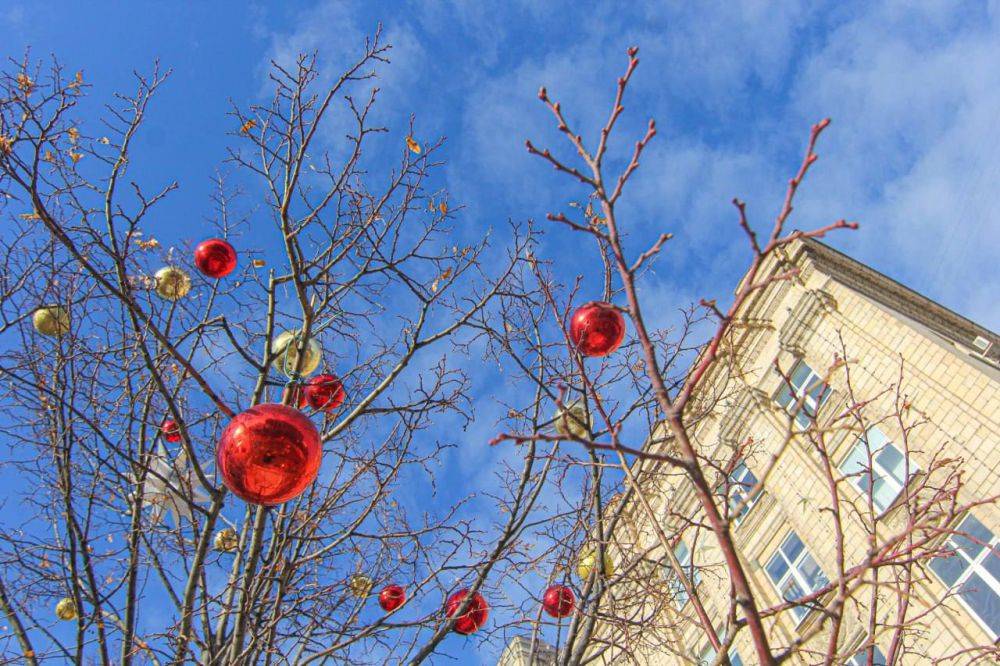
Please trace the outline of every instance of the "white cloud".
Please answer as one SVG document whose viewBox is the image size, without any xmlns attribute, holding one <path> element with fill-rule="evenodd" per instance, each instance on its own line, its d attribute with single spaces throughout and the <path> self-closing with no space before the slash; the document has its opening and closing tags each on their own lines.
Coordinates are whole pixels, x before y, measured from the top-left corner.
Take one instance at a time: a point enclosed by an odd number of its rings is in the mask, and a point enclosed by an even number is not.
<svg viewBox="0 0 1000 666">
<path fill-rule="evenodd" d="M 1000 173 L 1000 130 L 996 122 L 1000 107 L 1000 30 L 995 3 L 977 5 L 966 12 L 947 11 L 940 5 L 915 8 L 896 3 L 875 7 L 830 34 L 825 47 L 805 67 L 795 83 L 793 112 L 805 117 L 832 116 L 836 120 L 822 144 L 823 161 L 805 217 L 815 223 L 845 214 L 861 221 L 863 230 L 839 242 L 847 251 L 950 307 L 995 329 L 1000 321 L 1000 306 L 995 298 L 1000 216 L 990 197 Z"/>
<path fill-rule="evenodd" d="M 572 159 L 572 152 L 534 96 L 543 83 L 564 106 L 571 123 L 589 140 L 606 117 L 614 79 L 622 69 L 624 46 L 638 43 L 642 62 L 627 99 L 617 150 L 626 152 L 651 113 L 661 128 L 621 209 L 634 248 L 644 247 L 662 229 L 677 235 L 657 273 L 675 289 L 726 299 L 746 263 L 747 251 L 730 203 L 734 195 L 746 200 L 758 229 L 769 229 L 788 180 L 797 167 L 810 125 L 826 115 L 835 120 L 818 147 L 821 158 L 799 196 L 792 226 L 810 228 L 844 217 L 862 222 L 861 232 L 834 234 L 828 241 L 952 308 L 996 329 L 1000 317 L 991 270 L 998 258 L 999 214 L 989 195 L 1000 169 L 1000 132 L 995 121 L 1000 108 L 1000 43 L 995 3 L 970 3 L 959 12 L 952 3 L 885 3 L 848 6 L 747 2 L 695 8 L 638 5 L 642 21 L 610 4 L 561 18 L 572 24 L 573 40 L 535 43 L 523 53 L 511 53 L 503 68 L 478 76 L 463 101 L 463 126 L 452 176 L 458 194 L 472 197 L 472 215 L 517 214 L 539 218 L 583 191 L 523 151 L 524 137 Z M 587 263 L 573 239 L 556 232 L 544 250 L 570 273 L 585 271 Z M 504 200 L 482 199 L 502 187 Z M 488 41 L 505 43 L 502 26 Z"/>
</svg>

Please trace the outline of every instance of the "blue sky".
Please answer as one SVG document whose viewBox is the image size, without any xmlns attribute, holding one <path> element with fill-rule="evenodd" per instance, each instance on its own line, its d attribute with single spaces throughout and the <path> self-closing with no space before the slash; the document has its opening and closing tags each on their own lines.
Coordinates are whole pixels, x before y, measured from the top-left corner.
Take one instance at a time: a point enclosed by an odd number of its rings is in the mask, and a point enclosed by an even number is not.
<svg viewBox="0 0 1000 666">
<path fill-rule="evenodd" d="M 448 136 L 448 187 L 468 209 L 463 225 L 473 233 L 507 219 L 537 218 L 580 194 L 523 151 L 525 137 L 556 143 L 549 120 L 534 95 L 541 83 L 562 100 L 580 129 L 593 131 L 605 117 L 610 83 L 622 68 L 626 45 L 640 45 L 642 60 L 618 147 L 625 148 L 650 115 L 661 127 L 625 210 L 636 248 L 663 228 L 678 238 L 645 290 L 672 307 L 706 296 L 724 297 L 739 276 L 745 255 L 729 202 L 736 194 L 748 201 L 753 221 L 769 224 L 812 121 L 829 114 L 835 122 L 820 145 L 821 162 L 799 202 L 799 227 L 844 217 L 861 222 L 862 231 L 837 235 L 831 243 L 993 330 L 1000 319 L 994 280 L 1000 215 L 990 196 L 1000 174 L 1000 85 L 1000 33 L 995 2 L 776 3 L 748 2 L 632 2 L 625 10 L 616 3 L 529 2 L 485 3 L 430 0 L 420 2 L 156 3 L 22 3 L 8 0 L 0 5 L 0 43 L 15 57 L 30 44 L 36 56 L 56 53 L 69 67 L 84 69 L 97 94 L 129 87 L 132 69 L 148 70 L 155 58 L 175 71 L 152 113 L 140 147 L 150 158 L 148 177 L 178 178 L 182 188 L 169 205 L 170 224 L 179 236 L 201 221 L 212 175 L 225 155 L 228 99 L 244 103 L 263 93 L 266 60 L 315 49 L 329 66 L 342 62 L 379 20 L 394 46 L 393 64 L 383 72 L 383 120 L 398 131 L 412 112 L 420 137 Z M 568 275 L 586 271 L 586 257 L 559 256 Z M 555 257 L 569 238 L 553 233 L 547 249 Z"/>
<path fill-rule="evenodd" d="M 1000 254 L 1000 211 L 991 197 L 1000 177 L 1000 9 L 997 2 L 629 2 L 466 2 L 447 0 L 400 2 L 29 3 L 0 1 L 0 39 L 5 55 L 19 58 L 29 45 L 35 58 L 55 53 L 70 70 L 83 69 L 97 101 L 133 87 L 131 70 L 149 71 L 155 59 L 173 71 L 136 143 L 134 171 L 150 184 L 178 180 L 181 187 L 160 209 L 154 234 L 168 245 L 198 238 L 210 205 L 211 177 L 221 165 L 233 128 L 229 99 L 244 106 L 266 94 L 266 63 L 315 49 L 323 66 L 333 70 L 356 53 L 362 39 L 382 21 L 394 62 L 382 71 L 380 117 L 398 143 L 412 113 L 422 142 L 447 136 L 445 183 L 454 201 L 465 206 L 457 232 L 472 240 L 490 226 L 502 233 L 506 220 L 541 219 L 584 193 L 523 150 L 525 137 L 569 155 L 535 94 L 544 83 L 587 137 L 604 122 L 614 79 L 624 67 L 626 46 L 639 45 L 641 60 L 612 157 L 620 162 L 651 116 L 660 128 L 621 210 L 630 249 L 643 248 L 662 230 L 676 235 L 655 271 L 639 286 L 656 323 L 667 324 L 673 311 L 703 297 L 727 299 L 748 258 L 729 200 L 743 197 L 758 229 L 769 227 L 812 123 L 827 115 L 834 118 L 819 147 L 820 161 L 800 195 L 793 225 L 805 229 L 843 217 L 860 222 L 862 230 L 835 235 L 830 243 L 992 330 L 1000 327 L 996 269 Z M 556 262 L 563 277 L 586 273 L 597 257 L 576 250 L 577 237 L 552 229 L 538 253 Z M 493 391 L 501 390 L 502 379 L 480 389 L 476 422 L 465 437 L 484 442 L 495 432 Z M 455 454 L 463 470 L 490 467 L 503 452 L 470 446 Z M 497 646 L 486 646 L 481 657 L 488 664 Z"/>
</svg>

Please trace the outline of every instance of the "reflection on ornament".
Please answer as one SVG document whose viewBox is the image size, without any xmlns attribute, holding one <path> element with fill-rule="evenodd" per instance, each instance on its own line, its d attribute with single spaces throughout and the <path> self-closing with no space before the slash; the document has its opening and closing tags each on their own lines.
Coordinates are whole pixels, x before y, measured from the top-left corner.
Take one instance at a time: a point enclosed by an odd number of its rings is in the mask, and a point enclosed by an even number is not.
<svg viewBox="0 0 1000 666">
<path fill-rule="evenodd" d="M 614 306 L 607 302 L 593 301 L 578 308 L 572 316 L 570 324 L 570 338 L 580 353 L 589 357 L 602 357 L 614 352 L 622 343 L 625 333 L 625 321 L 621 314 Z"/>
<path fill-rule="evenodd" d="M 580 579 L 585 582 L 588 580 L 597 563 L 597 555 L 596 548 L 592 547 L 587 547 L 581 553 L 578 562 L 576 571 Z M 605 546 L 603 561 L 603 572 L 605 577 L 609 578 L 614 575 L 614 563 Z"/>
<path fill-rule="evenodd" d="M 275 355 L 275 364 L 287 377 L 293 377 L 297 374 L 301 376 L 309 375 L 317 369 L 322 359 L 322 348 L 314 338 L 309 339 L 305 347 L 304 356 L 301 367 L 297 367 L 298 359 L 299 331 L 285 331 L 275 338 L 272 345 L 272 351 Z"/>
<path fill-rule="evenodd" d="M 202 273 L 211 278 L 221 278 L 230 274 L 237 266 L 237 255 L 233 246 L 223 239 L 213 238 L 201 242 L 196 248 L 194 254 L 195 265 Z"/>
<path fill-rule="evenodd" d="M 158 295 L 167 300 L 177 300 L 183 297 L 190 291 L 191 285 L 190 277 L 183 269 L 172 266 L 168 266 L 162 268 L 156 272 L 154 276 L 155 282 L 155 289 Z"/>
<path fill-rule="evenodd" d="M 483 626 L 488 618 L 489 608 L 483 596 L 477 592 L 471 598 L 463 614 L 456 618 L 453 628 L 455 632 L 464 635 L 470 635 Z M 462 603 L 469 594 L 469 590 L 464 588 L 451 595 L 446 602 L 446 617 L 455 618 Z"/>
<path fill-rule="evenodd" d="M 68 310 L 61 306 L 55 305 L 38 308 L 34 313 L 32 319 L 33 324 L 37 332 L 43 335 L 54 337 L 58 337 L 68 332 L 70 328 L 70 322 Z"/>
<path fill-rule="evenodd" d="M 78 611 L 75 601 L 69 597 L 65 597 L 58 602 L 55 608 L 55 613 L 58 619 L 66 621 L 76 619 L 78 616 Z"/>
<path fill-rule="evenodd" d="M 175 526 L 180 526 L 180 518 L 184 517 L 193 522 L 191 504 L 205 502 L 211 499 L 202 488 L 193 471 L 187 466 L 187 457 L 184 451 L 180 452 L 174 461 L 169 461 L 165 448 L 160 443 L 156 454 L 152 455 L 143 487 L 143 503 L 152 506 L 151 519 L 155 525 L 161 521 L 165 511 L 170 513 Z"/>
<path fill-rule="evenodd" d="M 581 439 L 587 439 L 593 426 L 593 420 L 592 415 L 588 416 L 585 404 L 580 400 L 574 400 L 561 408 L 557 408 L 554 417 L 555 428 L 557 433 L 564 437 L 574 436 Z"/>
<path fill-rule="evenodd" d="M 232 528 L 224 528 L 216 533 L 213 540 L 213 548 L 219 552 L 233 552 L 237 550 L 238 546 L 238 536 L 236 531 Z"/>
<path fill-rule="evenodd" d="M 315 480 L 321 463 L 322 449 L 319 433 L 308 417 L 293 407 L 274 403 L 255 406 L 235 416 L 223 433 L 218 443 L 216 454 L 218 469 L 224 483 L 233 493 L 249 503 L 270 506 L 286 502 L 298 496 Z"/>
<path fill-rule="evenodd" d="M 179 426 L 173 419 L 165 419 L 161 425 L 161 433 L 164 439 L 168 442 L 175 443 L 181 441 L 181 435 Z"/>
<path fill-rule="evenodd" d="M 323 411 L 333 411 L 342 405 L 346 396 L 343 384 L 337 376 L 332 374 L 321 374 L 313 377 L 303 387 L 299 397 L 299 407 L 309 406 L 316 410 Z"/>
<path fill-rule="evenodd" d="M 402 606 L 406 600 L 406 595 L 405 588 L 399 585 L 391 584 L 382 589 L 379 595 L 379 604 L 384 611 L 390 612 Z"/>
<path fill-rule="evenodd" d="M 355 597 L 362 598 L 369 596 L 374 586 L 374 582 L 368 575 L 357 573 L 349 577 L 348 586 L 351 592 Z"/>
<path fill-rule="evenodd" d="M 542 605 L 544 610 L 552 617 L 561 618 L 568 616 L 572 613 L 575 605 L 575 596 L 573 592 L 569 587 L 561 585 L 553 585 L 546 590 L 543 596 Z"/>
</svg>

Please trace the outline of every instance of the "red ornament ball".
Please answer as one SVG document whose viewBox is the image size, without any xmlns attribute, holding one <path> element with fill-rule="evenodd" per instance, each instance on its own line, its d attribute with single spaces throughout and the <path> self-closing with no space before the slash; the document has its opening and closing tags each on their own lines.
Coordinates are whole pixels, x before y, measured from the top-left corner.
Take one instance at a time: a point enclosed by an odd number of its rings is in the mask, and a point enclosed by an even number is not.
<svg viewBox="0 0 1000 666">
<path fill-rule="evenodd" d="M 621 313 L 608 302 L 592 301 L 580 307 L 573 313 L 570 324 L 570 336 L 573 343 L 582 354 L 589 357 L 603 357 L 615 351 L 621 344 L 625 335 L 625 322 Z"/>
<path fill-rule="evenodd" d="M 488 618 L 489 607 L 482 594 L 476 593 L 471 598 L 464 613 L 456 619 L 453 628 L 455 632 L 464 635 L 470 635 L 483 626 Z M 469 594 L 469 590 L 464 588 L 451 595 L 446 602 L 446 616 L 452 618 L 456 615 L 462 603 Z"/>
<path fill-rule="evenodd" d="M 379 604 L 384 611 L 390 612 L 402 606 L 406 599 L 406 595 L 405 588 L 399 585 L 392 584 L 385 587 L 379 594 Z"/>
<path fill-rule="evenodd" d="M 575 596 L 573 592 L 569 587 L 561 585 L 553 585 L 546 590 L 543 596 L 542 604 L 543 608 L 551 617 L 562 618 L 571 614 L 575 606 Z"/>
<path fill-rule="evenodd" d="M 331 374 L 320 374 L 311 378 L 301 390 L 299 398 L 299 408 L 309 406 L 316 410 L 325 411 L 333 411 L 342 405 L 346 396 L 344 387 L 338 376 Z"/>
<path fill-rule="evenodd" d="M 235 416 L 223 433 L 218 443 L 216 454 L 218 469 L 224 483 L 234 494 L 249 503 L 270 506 L 287 502 L 302 493 L 316 478 L 322 458 L 322 447 L 319 433 L 308 417 L 296 408 L 274 403 L 255 406 Z"/>
<path fill-rule="evenodd" d="M 161 425 L 161 432 L 162 436 L 165 441 L 175 443 L 181 440 L 181 435 L 179 426 L 173 419 L 165 419 Z"/>
<path fill-rule="evenodd" d="M 237 266 L 237 255 L 233 246 L 223 239 L 213 238 L 201 242 L 195 249 L 194 258 L 197 268 L 205 275 L 212 278 L 221 278 L 230 274 Z"/>
</svg>

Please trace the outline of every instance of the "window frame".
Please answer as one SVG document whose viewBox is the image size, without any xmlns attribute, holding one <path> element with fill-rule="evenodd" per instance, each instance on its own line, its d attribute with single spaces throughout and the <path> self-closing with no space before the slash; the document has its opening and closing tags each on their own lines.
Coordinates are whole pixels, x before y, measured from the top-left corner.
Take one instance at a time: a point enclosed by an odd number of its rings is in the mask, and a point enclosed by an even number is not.
<svg viewBox="0 0 1000 666">
<path fill-rule="evenodd" d="M 707 666 L 714 663 L 719 655 L 710 642 L 701 649 L 696 657 L 697 664 Z M 743 666 L 743 660 L 735 648 L 731 648 L 727 653 L 731 666 Z"/>
<path fill-rule="evenodd" d="M 844 661 L 844 666 L 867 666 L 867 644 L 865 644 Z M 875 653 L 873 657 L 873 666 L 885 666 L 886 662 L 886 658 L 884 654 L 881 650 L 878 645 L 874 645 Z"/>
<path fill-rule="evenodd" d="M 727 501 L 730 520 L 737 526 L 746 518 L 750 511 L 758 502 L 764 494 L 762 487 L 751 497 L 750 492 L 760 481 L 746 463 L 746 460 L 741 458 L 739 462 L 733 470 L 727 477 L 727 482 L 729 491 Z M 737 516 L 733 512 L 733 508 L 741 502 L 745 502 L 743 510 Z M 753 479 L 753 483 L 748 485 L 744 482 L 748 474 Z M 736 475 L 740 467 L 745 471 L 738 479 Z M 737 499 L 736 493 L 740 493 Z"/>
<path fill-rule="evenodd" d="M 690 580 L 693 587 L 697 587 L 701 581 L 700 574 L 693 564 L 693 554 L 690 547 L 682 540 L 678 540 L 673 549 L 674 554 L 685 574 Z M 665 570 L 665 576 L 668 587 L 674 594 L 670 604 L 679 612 L 690 602 L 690 596 L 672 568 L 668 565 Z M 678 550 L 683 550 L 683 557 Z"/>
<path fill-rule="evenodd" d="M 895 506 L 906 487 L 920 470 L 920 466 L 879 427 L 871 426 L 860 435 L 850 447 L 838 466 L 839 470 L 854 489 L 866 499 L 870 497 L 874 508 L 878 509 L 878 515 L 882 515 Z M 905 478 L 900 483 L 895 477 L 877 458 L 888 447 L 892 447 L 903 460 L 903 467 L 901 471 Z M 883 507 L 873 492 L 876 477 L 893 488 L 891 499 Z M 862 468 L 854 471 L 845 468 L 859 447 Z M 884 441 L 876 447 L 872 445 L 872 431 L 876 431 Z M 869 490 L 864 489 L 862 482 L 866 477 L 869 481 Z M 869 459 L 872 464 L 868 466 Z"/>
<path fill-rule="evenodd" d="M 803 591 L 801 598 L 812 594 L 821 587 L 829 583 L 829 579 L 816 559 L 803 541 L 794 530 L 790 530 L 785 536 L 777 548 L 767 560 L 767 564 L 763 567 L 766 576 L 773 586 L 782 601 L 795 602 L 799 600 L 786 598 L 782 588 L 788 581 L 790 577 L 794 579 L 794 583 Z M 822 582 L 815 587 L 810 584 L 799 569 L 800 564 L 807 558 L 811 559 L 822 578 Z M 774 559 L 780 556 L 786 565 L 786 573 L 776 582 L 772 577 L 769 568 Z M 803 546 L 794 560 L 790 560 L 784 551 L 784 547 L 793 536 Z M 797 605 L 791 609 L 796 618 L 796 625 L 800 624 L 814 610 L 806 605 Z"/>
<path fill-rule="evenodd" d="M 775 401 L 785 412 L 791 416 L 794 423 L 800 430 L 806 430 L 818 417 L 820 411 L 832 393 L 831 387 L 802 357 L 798 357 L 788 374 L 788 381 L 779 373 L 780 383 L 778 390 L 772 395 Z M 804 381 L 797 387 L 793 382 L 796 374 L 800 367 L 804 367 L 808 370 Z M 784 394 L 789 395 L 789 402 L 782 404 L 780 397 Z M 792 410 L 801 398 L 802 402 L 800 407 L 792 416 Z M 811 394 L 819 386 L 818 399 Z M 799 420 L 804 419 L 804 423 Z"/>
<path fill-rule="evenodd" d="M 1000 535 L 995 534 L 970 512 L 966 514 L 958 524 L 954 534 L 950 535 L 944 544 L 954 550 L 954 555 L 947 557 L 939 557 L 930 561 L 929 568 L 942 585 L 951 593 L 994 642 L 1000 639 L 1000 632 L 994 632 L 985 619 L 981 617 L 963 597 L 961 588 L 967 583 L 974 572 L 1000 600 L 1000 580 L 986 568 L 985 563 L 990 556 L 1000 557 Z M 966 552 L 955 542 L 956 536 L 960 537 L 963 532 L 963 528 L 969 519 L 976 520 L 992 537 L 988 543 L 984 544 L 980 553 L 974 558 L 970 558 Z M 953 557 L 960 557 L 964 565 L 962 571 L 953 584 L 948 585 L 934 566 L 936 562 L 947 560 Z"/>
</svg>

